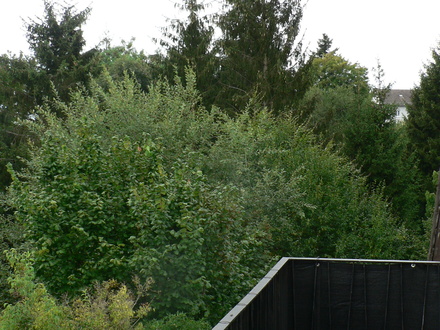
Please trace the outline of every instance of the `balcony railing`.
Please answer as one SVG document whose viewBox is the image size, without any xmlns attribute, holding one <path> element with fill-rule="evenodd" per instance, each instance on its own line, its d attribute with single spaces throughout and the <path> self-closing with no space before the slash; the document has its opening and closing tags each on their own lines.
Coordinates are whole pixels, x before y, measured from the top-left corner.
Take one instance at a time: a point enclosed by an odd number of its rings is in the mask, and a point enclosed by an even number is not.
<svg viewBox="0 0 440 330">
<path fill-rule="evenodd" d="M 365 329 L 440 329 L 440 263 L 425 261 L 365 260 L 293 258 L 282 258 L 239 304 L 234 307 L 216 326 L 214 330 L 227 329 Z"/>
</svg>

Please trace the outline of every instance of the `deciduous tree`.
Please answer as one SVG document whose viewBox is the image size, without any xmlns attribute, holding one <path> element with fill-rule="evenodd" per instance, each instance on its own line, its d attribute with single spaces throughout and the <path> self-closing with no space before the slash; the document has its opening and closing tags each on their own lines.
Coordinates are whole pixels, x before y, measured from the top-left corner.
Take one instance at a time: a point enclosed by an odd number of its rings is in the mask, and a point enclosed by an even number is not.
<svg viewBox="0 0 440 330">
<path fill-rule="evenodd" d="M 15 211 L 16 220 L 25 226 L 28 239 L 36 252 L 36 272 L 46 283 L 52 294 L 77 293 L 93 282 L 114 278 L 129 283 L 133 273 L 154 280 L 152 304 L 159 316 L 178 311 L 201 317 L 209 312 L 211 318 L 219 318 L 254 282 L 268 259 L 257 239 L 265 235 L 243 221 L 239 192 L 233 186 L 210 183 L 202 172 L 200 159 L 211 141 L 205 141 L 206 136 L 214 134 L 208 124 L 212 116 L 205 110 L 196 111 L 192 102 L 194 82 L 192 78 L 187 77 L 187 86 L 160 83 L 146 95 L 140 91 L 138 85 L 126 77 L 124 81 L 112 82 L 106 92 L 95 83 L 88 97 L 79 91 L 73 95 L 73 103 L 69 105 L 59 101 L 45 106 L 36 119 L 27 122 L 39 138 L 40 147 L 33 149 L 28 167 L 21 172 L 10 169 L 14 179 L 8 191 L 8 203 Z M 54 115 L 53 106 L 59 107 L 67 116 L 64 120 Z M 132 124 L 144 118 L 137 126 Z"/>
<path fill-rule="evenodd" d="M 307 92 L 302 102 L 302 109 L 301 118 L 315 133 L 319 134 L 323 143 L 333 143 L 343 154 L 351 159 L 367 178 L 369 185 L 373 189 L 383 186 L 384 194 L 392 203 L 394 214 L 398 216 L 407 226 L 421 231 L 423 227 L 423 220 L 424 201 L 419 172 L 417 169 L 414 155 L 408 148 L 408 139 L 404 128 L 394 120 L 396 106 L 384 104 L 384 99 L 387 89 L 383 82 L 383 72 L 379 65 L 377 87 L 370 88 L 366 75 L 367 70 L 355 64 L 350 63 L 339 56 L 330 53 L 321 58 L 315 59 L 312 66 L 314 70 L 316 85 Z"/>
<path fill-rule="evenodd" d="M 314 85 L 324 89 L 327 89 L 339 87 L 351 87 L 358 93 L 369 93 L 368 77 L 367 76 L 368 70 L 357 63 L 352 63 L 334 52 L 324 53 L 322 57 L 318 57 L 313 60 L 310 71 Z"/>
</svg>

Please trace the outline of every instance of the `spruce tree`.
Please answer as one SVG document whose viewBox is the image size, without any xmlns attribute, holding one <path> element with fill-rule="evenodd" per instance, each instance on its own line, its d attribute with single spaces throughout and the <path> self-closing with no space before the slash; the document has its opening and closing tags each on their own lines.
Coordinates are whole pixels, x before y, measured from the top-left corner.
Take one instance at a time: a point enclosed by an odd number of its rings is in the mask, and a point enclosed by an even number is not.
<svg viewBox="0 0 440 330">
<path fill-rule="evenodd" d="M 54 3 L 48 1 L 44 1 L 44 17 L 36 20 L 31 20 L 26 23 L 27 37 L 28 43 L 34 58 L 38 65 L 37 69 L 39 77 L 36 88 L 36 97 L 40 104 L 43 98 L 51 95 L 52 83 L 55 87 L 59 96 L 64 100 L 68 100 L 69 96 L 70 90 L 80 84 L 84 84 L 88 79 L 90 73 L 98 69 L 94 61 L 97 50 L 93 49 L 83 53 L 85 41 L 81 27 L 86 22 L 91 10 L 87 8 L 77 13 L 75 6 L 64 6 L 57 8 Z"/>
<path fill-rule="evenodd" d="M 72 89 L 87 83 L 90 75 L 98 73 L 99 69 L 97 62 L 97 50 L 83 51 L 85 44 L 81 27 L 86 21 L 90 12 L 89 8 L 79 12 L 72 6 L 59 7 L 48 1 L 44 1 L 44 16 L 35 20 L 31 20 L 25 24 L 29 46 L 32 52 L 31 56 L 5 54 L 0 57 L 0 192 L 10 183 L 10 177 L 5 168 L 7 163 L 12 163 L 16 169 L 23 165 L 18 156 L 23 157 L 26 153 L 25 143 L 30 137 L 25 129 L 17 124 L 19 119 L 28 119 L 35 107 L 55 97 L 68 101 Z"/>
<path fill-rule="evenodd" d="M 178 6 L 179 10 L 187 12 L 187 17 L 182 20 L 173 20 L 170 26 L 163 29 L 163 34 L 164 38 L 159 42 L 166 49 L 166 54 L 162 62 L 162 73 L 170 82 L 175 79 L 176 74 L 184 81 L 186 74 L 186 69 L 189 68 L 196 74 L 197 80 L 197 87 L 201 94 L 206 105 L 211 105 L 216 94 L 216 83 L 215 72 L 217 69 L 217 62 L 213 49 L 213 39 L 214 29 L 212 17 L 205 14 L 205 6 L 202 0 L 185 0 L 182 5 Z"/>
<path fill-rule="evenodd" d="M 420 83 L 412 90 L 412 104 L 408 105 L 408 116 L 407 123 L 408 133 L 419 159 L 420 163 L 420 168 L 426 177 L 429 178 L 434 170 L 438 170 L 440 165 L 440 70 L 440 45 L 432 51 L 432 61 L 425 66 L 425 70 L 420 76 Z"/>
<path fill-rule="evenodd" d="M 301 50 L 301 41 L 298 41 L 299 31 L 303 8 L 300 1 L 267 0 L 227 0 L 224 13 L 219 16 L 219 26 L 222 32 L 222 36 L 218 43 L 220 51 L 221 64 L 219 77 L 222 88 L 217 100 L 221 106 L 235 112 L 242 110 L 251 97 L 257 96 L 264 105 L 277 112 L 281 111 L 290 104 L 301 91 L 306 89 L 302 85 L 304 76 L 301 75 L 305 57 Z"/>
<path fill-rule="evenodd" d="M 321 58 L 325 56 L 327 54 L 331 52 L 336 53 L 336 52 L 338 49 L 331 50 L 332 45 L 333 41 L 328 35 L 324 33 L 321 39 L 318 40 L 318 48 L 315 54 L 316 57 L 320 57 Z"/>
</svg>

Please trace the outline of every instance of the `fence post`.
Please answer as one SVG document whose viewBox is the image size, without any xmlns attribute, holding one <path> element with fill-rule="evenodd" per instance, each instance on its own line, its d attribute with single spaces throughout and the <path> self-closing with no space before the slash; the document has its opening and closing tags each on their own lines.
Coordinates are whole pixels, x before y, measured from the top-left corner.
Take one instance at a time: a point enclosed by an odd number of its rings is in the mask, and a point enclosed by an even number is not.
<svg viewBox="0 0 440 330">
<path fill-rule="evenodd" d="M 429 252 L 428 257 L 428 261 L 440 261 L 440 222 L 440 217 L 439 219 L 440 214 L 439 210 L 440 204 L 440 168 L 439 170 L 435 201 L 435 205 L 433 218 L 431 235 Z"/>
</svg>

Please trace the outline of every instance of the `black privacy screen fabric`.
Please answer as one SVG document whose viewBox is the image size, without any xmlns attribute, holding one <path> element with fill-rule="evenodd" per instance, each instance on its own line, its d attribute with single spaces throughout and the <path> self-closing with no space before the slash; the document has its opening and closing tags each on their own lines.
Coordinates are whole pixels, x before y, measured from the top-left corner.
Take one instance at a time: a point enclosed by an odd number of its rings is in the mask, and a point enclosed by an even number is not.
<svg viewBox="0 0 440 330">
<path fill-rule="evenodd" d="M 229 326 L 228 329 L 425 329 L 440 329 L 440 278 L 439 265 L 432 263 L 389 262 L 379 263 L 357 262 L 338 262 L 322 260 L 300 260 L 290 259 L 277 273 L 273 278 Z"/>
</svg>

